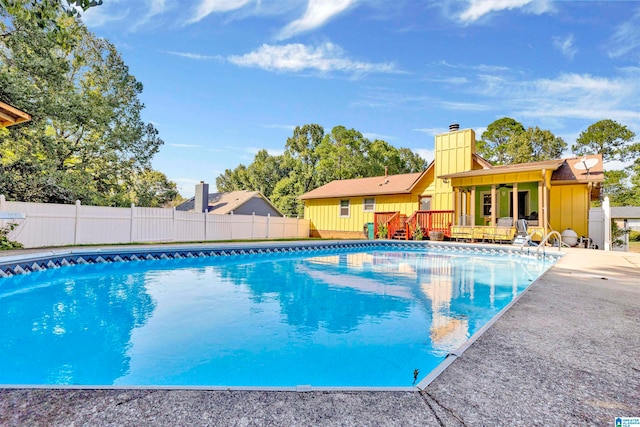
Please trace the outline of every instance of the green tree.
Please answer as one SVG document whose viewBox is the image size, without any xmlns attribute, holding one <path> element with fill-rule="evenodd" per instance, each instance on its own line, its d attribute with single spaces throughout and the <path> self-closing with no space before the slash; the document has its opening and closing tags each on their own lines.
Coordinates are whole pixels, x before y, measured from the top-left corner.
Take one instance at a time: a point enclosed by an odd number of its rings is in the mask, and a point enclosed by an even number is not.
<svg viewBox="0 0 640 427">
<path fill-rule="evenodd" d="M 560 158 L 567 145 L 565 141 L 548 130 L 543 130 L 536 126 L 535 128 L 528 127 L 524 132 L 519 133 L 512 138 L 507 145 L 506 152 L 506 158 L 509 163 L 525 163 L 529 162 L 547 160 Z"/>
<path fill-rule="evenodd" d="M 325 135 L 322 142 L 316 149 L 319 160 L 316 170 L 318 177 L 317 185 L 321 185 L 337 179 L 348 179 L 362 177 L 366 175 L 367 165 L 367 160 L 366 156 L 370 143 L 362 134 L 354 129 L 347 129 L 343 126 L 335 126 L 330 133 Z"/>
<path fill-rule="evenodd" d="M 132 175 L 132 181 L 129 187 L 131 191 L 130 197 L 135 206 L 156 207 L 169 207 L 178 196 L 177 185 L 173 182 L 168 180 L 165 174 L 151 169 L 145 169 Z"/>
<path fill-rule="evenodd" d="M 604 172 L 603 192 L 610 198 L 610 202 L 612 206 L 623 206 L 632 204 L 635 197 L 633 189 L 629 184 L 630 173 L 623 170 L 612 170 Z"/>
<path fill-rule="evenodd" d="M 525 132 L 524 125 L 512 118 L 504 117 L 489 124 L 487 128 L 481 135 L 481 140 L 477 142 L 476 147 L 477 153 L 494 164 L 498 165 L 510 163 L 513 163 L 513 155 L 508 151 L 518 151 L 511 148 L 513 139 L 517 136 Z"/>
<path fill-rule="evenodd" d="M 334 180 L 382 175 L 386 165 L 390 174 L 420 172 L 426 168 L 426 161 L 405 147 L 398 149 L 384 141 L 378 140 L 371 142 L 358 131 L 341 126 L 336 126 L 326 135 L 323 128 L 315 123 L 295 128 L 292 136 L 287 139 L 285 153 L 281 156 L 270 156 L 266 150 L 261 150 L 249 166 L 240 165 L 232 170 L 228 169 L 216 178 L 216 185 L 219 191 L 252 190 L 260 191 L 272 201 L 286 216 L 303 216 L 303 205 L 298 197 L 305 193 Z"/>
<path fill-rule="evenodd" d="M 11 198 L 24 201 L 69 202 L 79 199 L 88 204 L 125 206 L 135 201 L 136 191 L 131 191 L 132 177 L 149 173 L 151 160 L 163 143 L 153 125 L 141 121 L 141 111 L 144 107 L 139 98 L 143 86 L 131 74 L 114 46 L 106 40 L 97 38 L 55 1 L 27 2 L 49 18 L 35 21 L 30 14 L 13 12 L 16 8 L 0 9 L 0 20 L 6 33 L 0 39 L 0 99 L 30 113 L 32 121 L 0 131 L 0 192 Z M 63 28 L 67 42 L 48 36 Z M 176 185 L 165 180 L 169 194 Z"/>
<path fill-rule="evenodd" d="M 597 154 L 602 154 L 604 163 L 616 160 L 624 162 L 628 160 L 637 158 L 640 153 L 640 144 L 634 144 L 635 133 L 630 130 L 625 126 L 614 121 L 608 119 L 599 121 L 591 125 L 584 131 L 580 134 L 572 148 L 573 152 L 578 155 Z"/>
</svg>

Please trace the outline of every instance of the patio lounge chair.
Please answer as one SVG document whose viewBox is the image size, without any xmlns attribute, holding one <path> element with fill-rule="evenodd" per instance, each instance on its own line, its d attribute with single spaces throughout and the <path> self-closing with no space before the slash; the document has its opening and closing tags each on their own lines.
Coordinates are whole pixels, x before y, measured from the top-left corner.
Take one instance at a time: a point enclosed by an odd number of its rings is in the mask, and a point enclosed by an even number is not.
<svg viewBox="0 0 640 427">
<path fill-rule="evenodd" d="M 514 236 L 513 229 L 513 217 L 502 217 L 497 220 L 496 226 L 492 227 L 486 227 L 483 232 L 483 240 L 490 240 L 494 243 L 497 241 L 507 241 L 511 242 Z"/>
<path fill-rule="evenodd" d="M 451 227 L 451 237 L 457 241 L 461 240 L 468 241 L 473 241 L 475 237 L 475 222 L 473 216 L 469 215 L 461 215 L 459 219 L 458 224 Z"/>
</svg>

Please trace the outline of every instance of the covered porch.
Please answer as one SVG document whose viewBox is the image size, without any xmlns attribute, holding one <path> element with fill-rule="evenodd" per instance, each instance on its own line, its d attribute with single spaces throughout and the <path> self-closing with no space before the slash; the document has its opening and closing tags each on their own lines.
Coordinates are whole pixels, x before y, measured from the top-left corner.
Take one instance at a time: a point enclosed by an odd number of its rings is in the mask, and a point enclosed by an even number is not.
<svg viewBox="0 0 640 427">
<path fill-rule="evenodd" d="M 552 231 L 561 231 L 570 228 L 580 236 L 588 236 L 588 213 L 591 201 L 598 199 L 600 187 L 603 180 L 602 161 L 600 154 L 580 158 L 560 159 L 520 164 L 499 166 L 438 177 L 452 185 L 452 202 L 454 217 L 451 233 L 452 239 L 504 241 L 512 241 L 517 234 L 522 235 L 526 233 L 533 241 L 541 241 Z"/>
</svg>

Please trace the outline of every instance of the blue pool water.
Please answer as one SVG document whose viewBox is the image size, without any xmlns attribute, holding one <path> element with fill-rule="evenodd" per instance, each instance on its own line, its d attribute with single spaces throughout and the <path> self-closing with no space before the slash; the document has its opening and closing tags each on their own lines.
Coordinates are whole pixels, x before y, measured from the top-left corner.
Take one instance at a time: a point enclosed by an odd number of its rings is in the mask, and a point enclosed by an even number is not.
<svg viewBox="0 0 640 427">
<path fill-rule="evenodd" d="M 421 248 L 396 250 L 349 248 L 303 254 L 265 255 L 127 262 L 67 267 L 0 279 L 0 384 L 142 386 L 320 386 L 405 387 L 419 381 L 479 329 L 550 266 L 550 262 L 506 255 L 502 257 L 435 252 Z"/>
</svg>

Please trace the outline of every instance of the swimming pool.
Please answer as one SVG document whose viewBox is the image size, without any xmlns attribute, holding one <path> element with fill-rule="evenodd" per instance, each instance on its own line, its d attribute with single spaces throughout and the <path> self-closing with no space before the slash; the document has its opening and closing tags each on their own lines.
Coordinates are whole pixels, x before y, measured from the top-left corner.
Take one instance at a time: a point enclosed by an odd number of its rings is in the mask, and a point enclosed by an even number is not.
<svg viewBox="0 0 640 427">
<path fill-rule="evenodd" d="M 555 256 L 538 260 L 507 249 L 471 249 L 465 246 L 360 242 L 310 245 L 264 245 L 148 251 L 80 253 L 46 257 L 12 266 L 14 273 L 32 269 L 32 274 L 15 274 L 0 281 L 0 385 L 26 385 L 205 387 L 410 387 L 420 381 L 497 314 L 555 261 Z M 112 262 L 140 259 L 145 262 Z M 77 264 L 63 269 L 54 267 Z"/>
</svg>

